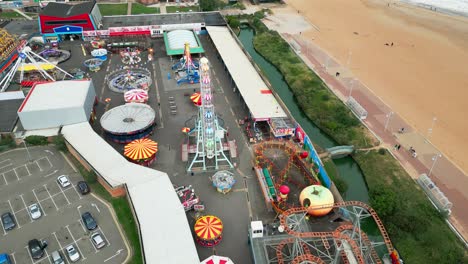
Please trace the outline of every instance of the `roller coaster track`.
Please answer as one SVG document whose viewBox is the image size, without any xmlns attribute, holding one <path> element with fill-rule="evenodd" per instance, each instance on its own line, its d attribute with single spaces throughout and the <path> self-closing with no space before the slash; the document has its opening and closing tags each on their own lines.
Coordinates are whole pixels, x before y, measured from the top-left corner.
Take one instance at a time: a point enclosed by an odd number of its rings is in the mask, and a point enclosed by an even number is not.
<svg viewBox="0 0 468 264">
<path fill-rule="evenodd" d="M 394 249 L 388 234 L 382 222 L 373 208 L 366 204 L 362 202 L 358 201 L 347 201 L 333 204 L 314 207 L 311 209 L 337 208 L 351 206 L 355 206 L 363 208 L 369 213 L 374 220 L 383 238 L 385 244 L 389 253 L 393 252 Z M 336 238 L 341 238 L 341 232 L 346 229 L 342 228 L 338 228 L 332 232 L 299 232 L 291 229 L 286 221 L 289 215 L 296 214 L 306 213 L 307 208 L 292 208 L 283 212 L 282 216 L 280 218 L 280 222 L 282 226 L 284 226 L 286 232 L 292 236 L 301 238 L 312 237 L 332 236 Z M 359 249 L 355 243 L 349 243 L 352 248 L 357 257 L 361 256 Z M 374 257 L 378 254 L 370 252 Z M 362 237 L 366 239 L 368 240 L 367 236 Z M 363 233 L 361 231 L 361 236 Z"/>
</svg>

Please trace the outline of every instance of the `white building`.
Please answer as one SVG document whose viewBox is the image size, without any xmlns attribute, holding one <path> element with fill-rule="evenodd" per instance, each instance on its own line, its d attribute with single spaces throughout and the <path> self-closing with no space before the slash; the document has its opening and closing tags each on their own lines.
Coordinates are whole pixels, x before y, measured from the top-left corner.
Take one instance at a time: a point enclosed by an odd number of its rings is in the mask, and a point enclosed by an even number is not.
<svg viewBox="0 0 468 264">
<path fill-rule="evenodd" d="M 77 123 L 88 122 L 96 99 L 96 95 L 92 81 L 88 80 L 71 80 L 67 81 L 60 81 L 40 84 L 36 84 L 30 91 L 17 112 L 24 130 L 34 130 L 56 128 L 66 125 L 76 124 Z"/>
</svg>

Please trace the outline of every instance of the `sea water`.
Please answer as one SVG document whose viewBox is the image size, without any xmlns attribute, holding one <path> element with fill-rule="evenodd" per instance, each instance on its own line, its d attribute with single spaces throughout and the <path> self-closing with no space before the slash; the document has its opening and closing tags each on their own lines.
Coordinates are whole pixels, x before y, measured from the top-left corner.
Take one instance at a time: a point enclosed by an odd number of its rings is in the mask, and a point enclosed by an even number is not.
<svg viewBox="0 0 468 264">
<path fill-rule="evenodd" d="M 419 6 L 436 11 L 445 13 L 462 15 L 468 17 L 468 0 L 400 0 L 403 2 Z"/>
</svg>

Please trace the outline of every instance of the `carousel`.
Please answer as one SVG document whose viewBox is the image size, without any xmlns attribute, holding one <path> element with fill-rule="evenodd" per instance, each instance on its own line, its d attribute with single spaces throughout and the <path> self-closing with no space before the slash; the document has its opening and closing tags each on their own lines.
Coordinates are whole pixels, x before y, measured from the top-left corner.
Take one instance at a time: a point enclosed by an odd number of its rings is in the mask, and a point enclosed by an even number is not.
<svg viewBox="0 0 468 264">
<path fill-rule="evenodd" d="M 138 103 L 127 103 L 127 104 L 115 107 L 105 112 L 99 121 L 108 138 L 115 142 L 122 143 L 128 143 L 137 139 L 146 138 L 152 133 L 155 122 L 155 112 L 149 105 Z"/>
<path fill-rule="evenodd" d="M 70 51 L 65 50 L 61 50 L 53 48 L 47 48 L 49 49 L 45 49 L 38 53 L 38 55 L 53 63 L 54 64 L 58 64 L 63 62 L 67 60 L 71 57 L 71 55 Z"/>
<path fill-rule="evenodd" d="M 84 66 L 90 70 L 90 71 L 95 72 L 99 71 L 103 62 L 104 61 L 98 58 L 92 58 L 84 61 Z"/>
<path fill-rule="evenodd" d="M 122 63 L 128 65 L 133 65 L 137 64 L 141 62 L 140 51 L 138 50 L 128 50 L 124 51 L 121 51 L 120 54 Z"/>
<path fill-rule="evenodd" d="M 231 172 L 224 170 L 223 171 L 219 171 L 214 174 L 211 178 L 213 185 L 217 190 L 219 192 L 225 194 L 231 191 L 232 187 L 236 182 L 234 178 L 234 174 Z"/>
<path fill-rule="evenodd" d="M 134 90 L 130 90 L 124 93 L 124 99 L 126 103 L 130 103 L 134 102 L 139 103 L 147 103 L 148 99 L 148 91 L 146 91 L 142 89 L 132 89 Z"/>
<path fill-rule="evenodd" d="M 199 245 L 206 247 L 213 247 L 220 243 L 222 239 L 222 235 L 223 227 L 222 221 L 217 217 L 212 215 L 208 215 L 200 217 L 196 221 L 194 227 L 194 231 L 196 236 L 196 240 Z"/>
<path fill-rule="evenodd" d="M 111 90 L 115 92 L 122 93 L 135 89 L 139 89 L 148 90 L 152 83 L 151 74 L 147 69 L 141 68 L 127 68 L 123 69 L 117 70 L 109 74 L 108 81 L 108 85 Z"/>
<path fill-rule="evenodd" d="M 97 58 L 103 61 L 105 61 L 107 60 L 107 56 L 108 52 L 106 49 L 100 48 L 101 49 L 96 49 L 92 51 L 91 50 L 91 55 L 95 58 Z"/>
<path fill-rule="evenodd" d="M 148 138 L 138 139 L 131 142 L 124 146 L 124 154 L 127 159 L 132 162 L 144 166 L 150 166 L 154 162 L 156 158 L 156 154 L 158 151 L 158 143 Z"/>
</svg>

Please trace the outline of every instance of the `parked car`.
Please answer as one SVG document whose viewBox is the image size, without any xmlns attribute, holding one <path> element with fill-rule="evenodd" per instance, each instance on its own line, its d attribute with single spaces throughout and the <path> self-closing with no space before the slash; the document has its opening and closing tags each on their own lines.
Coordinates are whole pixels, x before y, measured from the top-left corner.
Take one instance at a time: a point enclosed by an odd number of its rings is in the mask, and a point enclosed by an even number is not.
<svg viewBox="0 0 468 264">
<path fill-rule="evenodd" d="M 67 176 L 66 175 L 62 175 L 57 178 L 57 181 L 61 187 L 65 188 L 71 185 L 71 184 Z"/>
<path fill-rule="evenodd" d="M 39 205 L 35 203 L 35 204 L 30 205 L 29 208 L 29 212 L 30 214 L 32 219 L 34 220 L 39 219 L 42 215 Z"/>
<path fill-rule="evenodd" d="M 6 213 L 2 214 L 1 218 L 3 226 L 3 227 L 5 231 L 13 229 L 16 225 L 13 215 L 9 212 Z"/>
<path fill-rule="evenodd" d="M 64 259 L 59 251 L 53 251 L 50 256 L 51 256 L 52 264 L 65 264 Z"/>
<path fill-rule="evenodd" d="M 0 264 L 12 264 L 11 260 L 8 254 L 4 253 L 1 253 L 0 256 Z"/>
<path fill-rule="evenodd" d="M 83 222 L 88 230 L 93 230 L 97 228 L 97 223 L 93 217 L 90 212 L 86 212 L 82 214 L 82 218 Z"/>
<path fill-rule="evenodd" d="M 77 183 L 77 187 L 79 191 L 82 195 L 86 194 L 90 192 L 90 189 L 88 185 L 85 181 L 80 181 Z"/>
<path fill-rule="evenodd" d="M 106 243 L 100 233 L 96 232 L 91 235 L 91 239 L 94 245 L 97 249 L 99 249 L 103 248 L 106 244 Z"/>
<path fill-rule="evenodd" d="M 70 245 L 66 247 L 66 251 L 71 262 L 75 262 L 79 260 L 80 259 L 80 255 L 78 251 L 75 249 L 73 245 Z"/>
<path fill-rule="evenodd" d="M 43 243 L 36 239 L 33 239 L 28 242 L 28 248 L 32 258 L 35 259 L 39 259 L 43 257 L 44 253 L 44 249 L 46 245 L 43 244 Z"/>
</svg>

